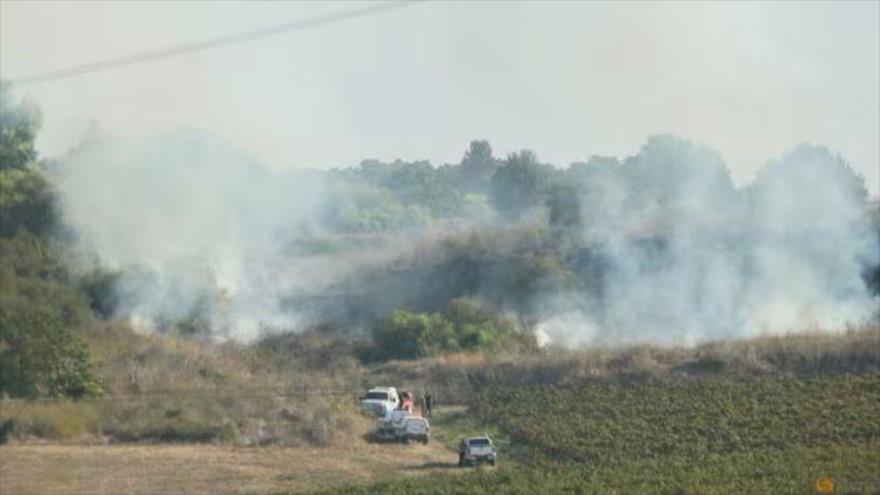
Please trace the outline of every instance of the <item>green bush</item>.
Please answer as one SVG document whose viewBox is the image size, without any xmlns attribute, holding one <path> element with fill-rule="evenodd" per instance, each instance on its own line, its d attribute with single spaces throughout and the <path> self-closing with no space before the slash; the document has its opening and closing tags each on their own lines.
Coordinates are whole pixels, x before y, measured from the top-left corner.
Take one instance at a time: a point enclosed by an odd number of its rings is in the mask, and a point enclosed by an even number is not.
<svg viewBox="0 0 880 495">
<path fill-rule="evenodd" d="M 0 314 L 0 393 L 7 393 L 14 397 L 52 396 L 77 398 L 100 395 L 101 385 L 91 362 L 88 348 L 79 335 L 63 323 L 58 315 L 41 308 L 28 308 L 13 314 Z"/>
<path fill-rule="evenodd" d="M 530 333 L 517 331 L 511 322 L 497 317 L 488 309 L 468 300 L 458 299 L 450 302 L 446 313 L 420 313 L 403 310 L 395 310 L 377 323 L 373 330 L 374 353 L 377 358 L 384 359 L 394 358 L 401 359 L 411 359 L 449 352 L 498 349 L 508 343 L 531 344 L 533 339 Z"/>
</svg>

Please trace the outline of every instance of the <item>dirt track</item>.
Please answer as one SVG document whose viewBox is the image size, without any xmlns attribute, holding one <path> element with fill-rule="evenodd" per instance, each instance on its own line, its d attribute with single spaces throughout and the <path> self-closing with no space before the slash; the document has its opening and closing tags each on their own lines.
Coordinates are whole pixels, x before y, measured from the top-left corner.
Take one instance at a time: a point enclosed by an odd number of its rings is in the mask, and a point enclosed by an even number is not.
<svg viewBox="0 0 880 495">
<path fill-rule="evenodd" d="M 359 441 L 351 447 L 304 448 L 242 448 L 218 445 L 129 445 L 107 446 L 41 445 L 9 445 L 0 447 L 0 491 L 3 495 L 26 494 L 42 495 L 91 494 L 256 493 L 269 493 L 310 490 L 342 483 L 366 481 L 390 475 L 414 475 L 448 469 L 454 466 L 455 454 L 438 443 L 427 445 L 374 445 Z"/>
</svg>

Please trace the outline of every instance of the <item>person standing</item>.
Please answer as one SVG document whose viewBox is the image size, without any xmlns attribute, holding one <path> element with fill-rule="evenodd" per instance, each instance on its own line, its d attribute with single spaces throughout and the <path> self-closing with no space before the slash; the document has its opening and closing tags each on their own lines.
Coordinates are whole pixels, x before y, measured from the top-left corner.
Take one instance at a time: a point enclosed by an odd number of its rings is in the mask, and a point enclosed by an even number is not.
<svg viewBox="0 0 880 495">
<path fill-rule="evenodd" d="M 426 392 L 424 397 L 425 413 L 425 417 L 431 418 L 432 414 L 432 397 L 430 393 Z"/>
</svg>

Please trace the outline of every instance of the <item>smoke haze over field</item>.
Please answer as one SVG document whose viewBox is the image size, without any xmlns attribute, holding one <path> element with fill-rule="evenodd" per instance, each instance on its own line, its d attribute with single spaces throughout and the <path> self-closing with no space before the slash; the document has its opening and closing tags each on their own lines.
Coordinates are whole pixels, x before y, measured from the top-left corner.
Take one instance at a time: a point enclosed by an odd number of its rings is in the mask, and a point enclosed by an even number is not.
<svg viewBox="0 0 880 495">
<path fill-rule="evenodd" d="M 570 345 L 646 341 L 686 343 L 767 332 L 842 327 L 876 317 L 880 287 L 880 215 L 867 199 L 880 193 L 880 11 L 878 2 L 795 3 L 425 2 L 309 29 L 194 50 L 180 48 L 363 5 L 279 2 L 217 3 L 1 3 L 0 77 L 14 80 L 54 69 L 168 49 L 180 56 L 11 89 L 37 103 L 45 115 L 36 143 L 43 157 L 58 158 L 49 169 L 59 193 L 61 217 L 84 255 L 70 264 L 113 289 L 104 310 L 156 329 L 179 328 L 247 341 L 265 330 L 301 329 L 327 322 L 355 332 L 366 331 L 391 310 L 444 311 L 458 298 L 475 300 L 553 342 Z M 460 146 L 475 137 L 463 159 Z M 434 157 L 403 162 L 395 157 Z"/>
<path fill-rule="evenodd" d="M 878 264 L 878 237 L 867 221 L 864 184 L 828 149 L 806 145 L 795 148 L 760 172 L 755 183 L 735 192 L 719 157 L 708 149 L 691 146 L 668 137 L 651 139 L 638 155 L 623 162 L 620 182 L 605 182 L 604 190 L 592 191 L 602 199 L 591 207 L 600 215 L 587 219 L 587 245 L 594 245 L 605 265 L 598 288 L 585 293 L 551 295 L 553 311 L 540 330 L 551 338 L 565 342 L 673 341 L 689 343 L 706 340 L 814 328 L 833 329 L 865 321 L 877 314 L 878 298 L 870 293 L 862 277 L 865 267 Z"/>
<path fill-rule="evenodd" d="M 151 326 L 197 317 L 205 319 L 215 335 L 251 340 L 264 328 L 301 329 L 330 319 L 358 331 L 388 311 L 400 307 L 436 311 L 455 296 L 486 300 L 498 309 L 534 321 L 541 338 L 567 345 L 637 342 L 692 343 L 712 339 L 817 328 L 836 329 L 872 318 L 879 302 L 864 280 L 866 270 L 880 264 L 877 231 L 868 222 L 865 185 L 840 158 L 821 146 L 801 145 L 768 165 L 753 184 L 736 190 L 720 156 L 709 148 L 669 136 L 651 137 L 639 153 L 620 162 L 609 157 L 555 172 L 578 189 L 577 225 L 546 227 L 546 208 L 540 205 L 520 221 L 471 219 L 466 212 L 430 223 L 354 235 L 341 232 L 327 211 L 361 211 L 364 184 L 343 181 L 346 172 L 269 172 L 246 153 L 205 132 L 187 129 L 132 140 L 92 137 L 63 160 L 56 175 L 64 218 L 103 265 L 123 271 L 116 285 L 120 300 L 117 311 Z M 403 164 L 399 171 L 419 166 Z"/>
</svg>

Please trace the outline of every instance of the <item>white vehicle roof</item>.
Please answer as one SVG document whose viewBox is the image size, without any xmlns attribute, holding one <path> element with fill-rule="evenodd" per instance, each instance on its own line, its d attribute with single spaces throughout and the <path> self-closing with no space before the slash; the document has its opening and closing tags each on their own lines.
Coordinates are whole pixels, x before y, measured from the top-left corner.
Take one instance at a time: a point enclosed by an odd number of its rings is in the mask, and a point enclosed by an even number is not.
<svg viewBox="0 0 880 495">
<path fill-rule="evenodd" d="M 369 392 L 387 392 L 385 393 L 392 392 L 396 392 L 397 391 L 395 387 L 376 387 L 369 389 L 368 393 Z"/>
</svg>

